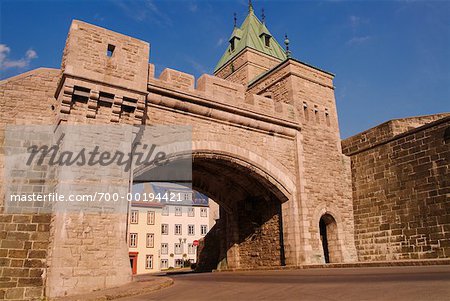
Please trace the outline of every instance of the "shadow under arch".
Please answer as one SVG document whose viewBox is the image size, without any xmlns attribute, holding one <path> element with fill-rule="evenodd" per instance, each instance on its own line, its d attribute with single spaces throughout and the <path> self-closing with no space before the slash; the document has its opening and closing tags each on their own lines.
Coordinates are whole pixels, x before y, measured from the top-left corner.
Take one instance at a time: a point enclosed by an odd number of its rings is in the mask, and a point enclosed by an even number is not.
<svg viewBox="0 0 450 301">
<path fill-rule="evenodd" d="M 202 250 L 199 256 L 199 270 L 206 271 L 219 268 L 251 268 L 261 266 L 276 266 L 285 265 L 284 252 L 281 204 L 291 198 L 294 187 L 291 178 L 278 168 L 268 171 L 262 165 L 248 158 L 223 151 L 197 149 L 191 153 L 183 152 L 172 154 L 166 158 L 170 163 L 184 162 L 192 164 L 192 180 L 180 183 L 206 195 L 215 201 L 220 205 L 220 218 L 204 239 Z M 146 182 L 153 177 L 148 173 L 158 173 L 159 166 L 152 165 L 138 167 L 134 171 L 134 183 Z M 169 174 L 164 182 L 177 182 L 177 177 L 171 178 Z"/>
</svg>

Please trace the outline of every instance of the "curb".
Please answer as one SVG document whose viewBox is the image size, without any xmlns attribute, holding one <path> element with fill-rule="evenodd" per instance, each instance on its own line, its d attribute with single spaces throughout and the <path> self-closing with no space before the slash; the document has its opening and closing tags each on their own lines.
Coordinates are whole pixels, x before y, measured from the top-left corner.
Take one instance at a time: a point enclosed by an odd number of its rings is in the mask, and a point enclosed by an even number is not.
<svg viewBox="0 0 450 301">
<path fill-rule="evenodd" d="M 87 294 L 83 294 L 71 296 L 54 298 L 49 300 L 56 301 L 64 300 L 71 301 L 100 301 L 113 300 L 121 298 L 134 296 L 141 295 L 153 292 L 170 286 L 174 283 L 173 279 L 166 277 L 157 277 L 159 278 L 148 281 L 137 281 L 129 283 L 119 287 L 110 288 L 102 290 L 92 292 Z"/>
</svg>

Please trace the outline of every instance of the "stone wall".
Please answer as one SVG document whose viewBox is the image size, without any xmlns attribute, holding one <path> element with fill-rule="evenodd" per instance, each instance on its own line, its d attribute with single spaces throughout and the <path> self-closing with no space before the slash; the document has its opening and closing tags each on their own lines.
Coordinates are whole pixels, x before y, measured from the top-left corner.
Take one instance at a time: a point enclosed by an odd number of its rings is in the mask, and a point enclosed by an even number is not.
<svg viewBox="0 0 450 301">
<path fill-rule="evenodd" d="M 436 115 L 396 120 L 388 122 L 343 141 L 342 145 L 345 153 L 351 156 L 355 223 L 355 237 L 359 260 L 364 261 L 445 258 L 450 257 L 450 217 L 449 194 L 450 184 L 448 180 L 450 176 L 449 167 L 450 149 L 448 140 L 450 121 L 450 114 Z M 426 124 L 410 130 L 413 125 Z"/>
<path fill-rule="evenodd" d="M 44 287 L 46 279 L 47 263 L 47 256 L 50 232 L 50 222 L 51 218 L 49 214 L 43 214 L 9 213 L 5 212 L 5 185 L 12 179 L 5 179 L 5 148 L 0 154 L 0 275 L 0 299 L 17 300 L 40 300 L 44 295 Z M 40 68 L 0 82 L 0 142 L 4 147 L 5 139 L 5 132 L 7 125 L 48 125 L 54 123 L 56 101 L 54 96 L 60 71 L 55 69 Z M 39 191 L 44 184 L 40 180 L 41 176 L 37 173 L 38 178 L 28 177 L 36 182 L 30 182 L 20 188 L 25 191 Z"/>
<path fill-rule="evenodd" d="M 46 279 L 47 256 L 49 241 L 49 235 L 51 215 L 13 214 L 8 214 L 2 213 L 0 216 L 0 237 L 1 241 L 0 250 L 0 299 L 15 300 L 40 300 L 44 295 L 44 286 Z"/>
<path fill-rule="evenodd" d="M 61 70 L 64 74 L 71 75 L 75 75 L 80 78 L 103 82 L 107 82 L 113 85 L 118 85 L 132 90 L 145 91 L 148 72 L 149 44 L 143 41 L 77 20 L 73 20 L 67 38 L 62 60 Z"/>
</svg>

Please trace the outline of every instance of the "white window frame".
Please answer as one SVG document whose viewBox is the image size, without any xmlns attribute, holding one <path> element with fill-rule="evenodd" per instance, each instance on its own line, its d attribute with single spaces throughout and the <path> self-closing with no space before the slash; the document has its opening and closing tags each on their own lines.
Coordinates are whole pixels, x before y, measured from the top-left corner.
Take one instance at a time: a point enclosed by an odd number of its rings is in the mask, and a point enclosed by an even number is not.
<svg viewBox="0 0 450 301">
<path fill-rule="evenodd" d="M 175 216 L 182 216 L 182 207 L 175 207 Z"/>
<path fill-rule="evenodd" d="M 204 236 L 207 234 L 208 230 L 208 229 L 207 225 L 201 225 L 201 235 Z"/>
<path fill-rule="evenodd" d="M 167 269 L 168 267 L 168 259 L 161 259 L 161 269 Z"/>
<path fill-rule="evenodd" d="M 139 218 L 139 211 L 137 210 L 131 210 L 130 217 L 130 224 L 138 224 Z"/>
<path fill-rule="evenodd" d="M 191 207 L 189 208 L 188 209 L 188 217 L 195 217 L 195 207 Z"/>
<path fill-rule="evenodd" d="M 200 216 L 203 217 L 207 217 L 207 208 L 200 208 Z"/>
<path fill-rule="evenodd" d="M 195 245 L 194 247 L 193 243 L 188 243 L 188 254 L 195 254 Z"/>
<path fill-rule="evenodd" d="M 168 216 L 169 214 L 169 207 L 167 206 L 163 207 L 162 210 L 161 215 L 164 216 Z"/>
<path fill-rule="evenodd" d="M 168 235 L 169 233 L 169 224 L 161 224 L 161 234 L 164 235 Z M 165 229 L 166 231 L 163 230 Z"/>
<path fill-rule="evenodd" d="M 188 227 L 188 235 L 195 235 L 195 225 L 191 224 L 189 224 Z M 192 228 L 192 232 L 191 230 Z"/>
<path fill-rule="evenodd" d="M 147 224 L 150 225 L 154 225 L 155 223 L 155 211 L 148 211 L 147 214 Z"/>
<path fill-rule="evenodd" d="M 180 224 L 175 224 L 174 230 L 174 234 L 177 235 L 182 235 L 182 225 Z"/>
<path fill-rule="evenodd" d="M 176 255 L 182 254 L 183 250 L 182 249 L 182 244 L 180 243 L 175 243 L 174 246 L 174 254 L 178 254 Z"/>
<path fill-rule="evenodd" d="M 146 255 L 145 266 L 146 269 L 153 269 L 153 255 Z"/>
<path fill-rule="evenodd" d="M 147 233 L 146 238 L 146 247 L 149 248 L 154 248 L 154 233 Z"/>
<path fill-rule="evenodd" d="M 161 255 L 167 255 L 169 251 L 168 243 L 161 243 Z"/>
<path fill-rule="evenodd" d="M 138 242 L 138 233 L 130 233 L 129 236 L 129 247 L 132 248 L 137 248 Z"/>
</svg>

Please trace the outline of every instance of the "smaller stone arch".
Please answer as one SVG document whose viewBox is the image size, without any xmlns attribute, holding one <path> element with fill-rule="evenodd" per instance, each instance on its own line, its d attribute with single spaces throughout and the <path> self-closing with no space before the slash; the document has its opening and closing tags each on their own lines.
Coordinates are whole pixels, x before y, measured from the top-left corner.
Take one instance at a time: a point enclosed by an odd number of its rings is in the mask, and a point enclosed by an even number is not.
<svg viewBox="0 0 450 301">
<path fill-rule="evenodd" d="M 314 211 L 312 222 L 315 229 L 315 239 L 319 243 L 315 245 L 319 248 L 315 252 L 316 257 L 320 258 L 318 263 L 337 263 L 346 262 L 344 240 L 345 242 L 344 222 L 342 219 L 338 209 L 331 205 L 320 204 Z M 327 249 L 324 246 L 324 240 L 323 234 L 326 234 Z M 328 256 L 325 256 L 327 250 Z"/>
<path fill-rule="evenodd" d="M 319 229 L 321 244 L 322 244 L 323 256 L 325 263 L 333 263 L 342 262 L 342 254 L 340 245 L 339 240 L 339 233 L 337 223 L 333 216 L 329 213 L 325 213 L 325 214 L 321 216 L 319 223 Z"/>
</svg>

